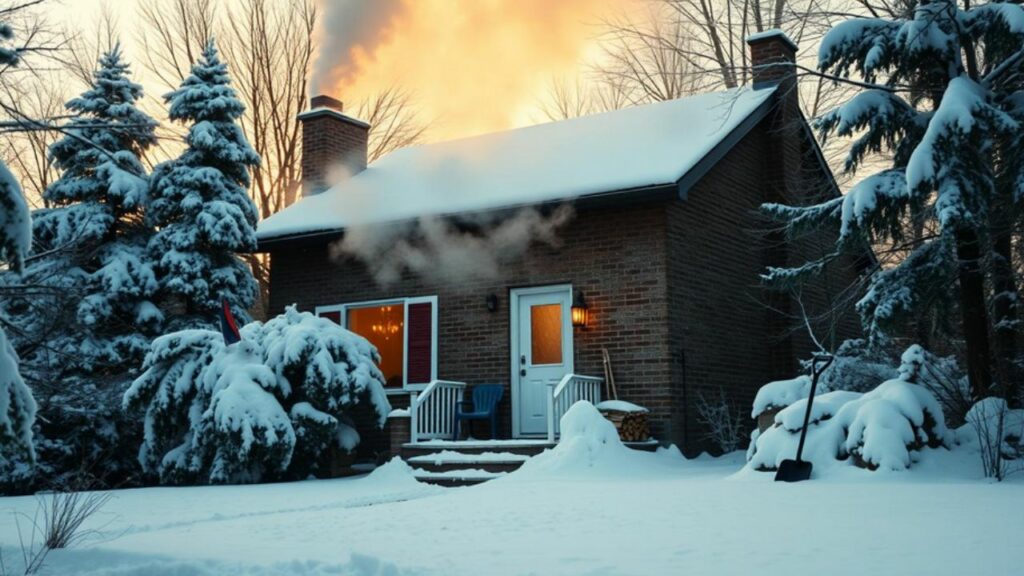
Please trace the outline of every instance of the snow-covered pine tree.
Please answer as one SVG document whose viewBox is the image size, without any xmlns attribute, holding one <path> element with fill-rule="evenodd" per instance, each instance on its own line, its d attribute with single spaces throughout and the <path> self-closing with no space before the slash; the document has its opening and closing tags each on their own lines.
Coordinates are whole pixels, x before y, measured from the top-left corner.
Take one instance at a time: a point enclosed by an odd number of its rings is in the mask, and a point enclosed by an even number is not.
<svg viewBox="0 0 1024 576">
<path fill-rule="evenodd" d="M 248 320 L 247 310 L 257 298 L 257 285 L 249 269 L 235 254 L 254 249 L 257 211 L 247 192 L 250 181 L 249 170 L 260 162 L 259 157 L 249 144 L 237 122 L 245 109 L 231 85 L 226 64 L 221 61 L 212 39 L 180 88 L 166 95 L 171 120 L 191 124 L 186 140 L 188 147 L 179 157 L 156 167 L 153 174 L 147 217 L 159 230 L 149 243 L 150 253 L 157 259 L 160 287 L 168 295 L 183 300 L 187 314 L 173 322 L 178 326 L 208 326 L 214 322 L 221 298 L 227 299 L 237 317 Z"/>
<path fill-rule="evenodd" d="M 30 389 L 26 386 L 19 372 L 18 357 L 8 340 L 4 329 L 5 319 L 0 313 L 0 491 L 5 493 L 15 489 L 32 476 L 35 459 L 32 427 L 35 421 L 36 405 Z M 18 274 L 23 271 L 25 257 L 31 246 L 31 218 L 19 184 L 4 163 L 0 160 L 0 262 Z M 15 65 L 19 59 L 17 51 L 4 45 L 13 37 L 13 30 L 7 22 L 0 21 L 0 65 Z"/>
<path fill-rule="evenodd" d="M 32 427 L 35 421 L 36 404 L 31 392 L 19 373 L 18 356 L 8 340 L 4 327 L 8 320 L 0 313 L 0 493 L 7 493 L 16 489 L 32 476 L 35 459 Z M 10 266 L 14 273 L 20 273 L 23 268 L 24 258 L 30 247 L 31 241 L 30 216 L 19 185 L 4 163 L 0 161 L 0 263 Z M 0 36 L 6 25 L 0 21 Z M 4 56 L 0 50 L 0 62 Z"/>
<path fill-rule="evenodd" d="M 36 343 L 17 343 L 33 350 L 24 360 L 48 373 L 46 378 L 124 373 L 138 367 L 162 316 L 151 299 L 158 285 L 144 248 L 152 229 L 145 225 L 141 212 L 149 183 L 140 156 L 155 143 L 155 121 L 135 107 L 143 88 L 129 79 L 129 67 L 122 59 L 119 45 L 101 57 L 92 86 L 65 106 L 76 115 L 65 127 L 65 136 L 53 144 L 49 153 L 62 174 L 43 194 L 52 207 L 33 214 L 35 260 L 25 273 L 33 282 L 50 287 L 51 297 L 20 301 L 11 306 L 25 322 L 21 326 L 36 326 L 39 331 L 25 330 Z"/>
<path fill-rule="evenodd" d="M 817 121 L 823 138 L 835 135 L 853 138 L 845 167 L 852 173 L 866 164 L 874 172 L 856 183 L 845 196 L 806 208 L 766 204 L 765 211 L 785 221 L 790 236 L 829 226 L 839 229 L 835 250 L 821 259 L 793 268 L 771 268 L 764 277 L 773 285 L 793 285 L 846 252 L 860 252 L 865 244 L 887 247 L 896 257 L 874 271 L 867 293 L 857 306 L 869 338 L 881 341 L 900 333 L 907 323 L 933 312 L 938 318 L 959 307 L 959 333 L 965 340 L 969 379 L 976 398 L 992 393 L 990 332 L 1017 327 L 1014 305 L 996 308 L 998 316 L 990 324 L 989 299 L 1014 304 L 1017 292 L 1013 278 L 991 263 L 1007 259 L 1005 237 L 1012 232 L 1020 240 L 1020 204 L 1024 196 L 1024 164 L 1019 155 L 1024 117 L 1024 9 L 1013 3 L 992 3 L 959 7 L 953 0 L 920 1 L 907 19 L 861 18 L 840 23 L 826 35 L 819 50 L 820 71 L 843 83 L 852 79 L 861 89 L 854 97 Z M 880 157 L 892 160 L 883 170 L 865 160 Z M 993 224 L 1004 216 L 1011 224 Z"/>
<path fill-rule="evenodd" d="M 54 477 L 75 472 L 88 463 L 104 460 L 103 472 L 128 473 L 129 469 L 118 470 L 118 459 L 111 454 L 118 451 L 120 413 L 117 400 L 136 372 L 163 318 L 152 298 L 158 285 L 145 245 L 153 230 L 146 225 L 141 213 L 148 188 L 147 174 L 139 156 L 155 143 L 156 122 L 135 107 L 142 94 L 141 86 L 132 82 L 118 46 L 100 58 L 92 86 L 65 105 L 75 115 L 63 128 L 64 137 L 53 144 L 49 153 L 62 174 L 43 194 L 52 207 L 33 213 L 33 255 L 24 272 L 24 281 L 36 287 L 28 294 L 3 299 L 0 309 L 19 330 L 10 337 L 21 356 L 22 375 L 34 385 L 45 419 L 38 448 L 41 464 Z"/>
</svg>

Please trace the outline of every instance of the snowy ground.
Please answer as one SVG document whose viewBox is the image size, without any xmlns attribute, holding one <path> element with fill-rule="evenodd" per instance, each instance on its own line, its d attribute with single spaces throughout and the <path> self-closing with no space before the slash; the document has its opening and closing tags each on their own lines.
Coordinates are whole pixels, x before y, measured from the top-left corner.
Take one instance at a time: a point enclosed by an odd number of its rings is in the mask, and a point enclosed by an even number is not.
<svg viewBox="0 0 1024 576">
<path fill-rule="evenodd" d="M 686 461 L 673 450 L 650 454 L 622 450 L 585 435 L 527 463 L 523 470 L 473 488 L 443 489 L 415 483 L 402 463 L 394 462 L 367 477 L 258 486 L 135 489 L 119 491 L 93 523 L 102 527 L 102 536 L 75 550 L 53 553 L 43 574 L 140 575 L 275 574 L 400 575 L 517 574 L 709 574 L 816 575 L 911 574 L 1012 575 L 1024 573 L 1024 478 L 994 485 L 979 478 L 976 454 L 942 450 L 930 452 L 910 472 L 874 473 L 840 466 L 827 471 L 814 481 L 791 485 L 773 483 L 771 474 L 742 471 L 742 455 Z M 32 513 L 36 502 L 30 498 L 0 498 L 0 542 L 9 571 L 19 547 L 12 511 Z"/>
</svg>

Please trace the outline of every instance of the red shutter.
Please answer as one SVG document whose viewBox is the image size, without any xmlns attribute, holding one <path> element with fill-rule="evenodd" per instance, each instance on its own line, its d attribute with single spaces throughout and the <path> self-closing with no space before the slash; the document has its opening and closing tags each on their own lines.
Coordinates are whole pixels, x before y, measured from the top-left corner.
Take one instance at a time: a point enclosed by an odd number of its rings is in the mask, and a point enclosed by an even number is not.
<svg viewBox="0 0 1024 576">
<path fill-rule="evenodd" d="M 432 380 L 433 370 L 433 354 L 432 349 L 433 341 L 433 302 L 420 302 L 408 304 L 406 333 L 407 343 L 406 349 L 407 361 L 407 384 L 421 384 L 428 383 Z"/>
<path fill-rule="evenodd" d="M 333 310 L 331 311 L 323 311 L 318 313 L 318 316 L 328 319 L 340 325 L 341 323 L 341 315 L 340 311 Z"/>
</svg>

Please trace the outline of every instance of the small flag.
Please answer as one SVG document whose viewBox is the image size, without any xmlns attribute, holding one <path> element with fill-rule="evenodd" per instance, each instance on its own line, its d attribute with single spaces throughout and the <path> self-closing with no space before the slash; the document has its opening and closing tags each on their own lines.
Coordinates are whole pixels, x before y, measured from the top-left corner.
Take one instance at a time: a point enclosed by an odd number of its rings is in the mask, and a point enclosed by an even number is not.
<svg viewBox="0 0 1024 576">
<path fill-rule="evenodd" d="M 232 314 L 227 300 L 222 297 L 222 305 L 220 319 L 220 325 L 225 344 L 230 345 L 241 341 L 241 336 L 237 324 Z"/>
</svg>

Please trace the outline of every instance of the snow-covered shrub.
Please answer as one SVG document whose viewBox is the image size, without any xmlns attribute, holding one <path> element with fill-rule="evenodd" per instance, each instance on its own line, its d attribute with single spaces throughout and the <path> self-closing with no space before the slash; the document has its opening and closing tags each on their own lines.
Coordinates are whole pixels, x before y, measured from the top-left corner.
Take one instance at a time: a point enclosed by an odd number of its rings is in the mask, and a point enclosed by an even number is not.
<svg viewBox="0 0 1024 576">
<path fill-rule="evenodd" d="M 0 492 L 6 493 L 26 482 L 32 475 L 36 458 L 33 442 L 33 426 L 36 413 L 36 405 L 30 389 L 26 386 L 18 371 L 17 355 L 7 339 L 6 334 L 0 328 Z"/>
<path fill-rule="evenodd" d="M 940 404 L 926 388 L 903 379 L 903 377 L 887 380 L 866 393 L 843 391 L 819 392 L 814 398 L 803 458 L 822 467 L 847 458 L 859 466 L 874 469 L 902 470 L 910 467 L 914 459 L 913 453 L 927 447 L 949 446 L 952 437 L 947 429 Z M 774 425 L 752 438 L 753 446 L 748 452 L 748 465 L 758 470 L 774 470 L 782 460 L 795 458 L 810 388 L 803 390 L 804 397 L 775 414 Z M 800 392 L 795 379 L 786 388 L 777 382 L 766 385 L 767 392 L 758 394 L 760 405 L 755 399 L 755 407 L 770 404 L 769 398 L 777 398 L 780 403 Z"/>
<path fill-rule="evenodd" d="M 144 470 L 166 483 L 212 482 L 248 482 L 284 478 L 301 478 L 327 470 L 331 448 L 351 450 L 359 440 L 349 425 L 347 414 L 359 403 L 370 402 L 382 426 L 390 409 L 384 390 L 377 351 L 368 341 L 330 321 L 289 307 L 283 314 L 265 323 L 252 323 L 242 328 L 243 342 L 225 347 L 219 333 L 201 330 L 180 331 L 157 339 L 146 357 L 144 371 L 124 396 L 124 406 L 131 411 L 145 411 L 145 437 L 138 456 Z"/>
<path fill-rule="evenodd" d="M 806 409 L 806 397 L 797 401 L 775 414 L 774 425 L 752 437 L 751 444 L 747 454 L 748 466 L 758 470 L 775 470 L 783 460 L 795 458 Z M 843 445 L 845 434 L 841 426 L 836 426 L 834 417 L 844 404 L 861 395 L 854 392 L 837 391 L 817 395 L 813 404 L 809 427 L 802 458 L 819 466 L 827 464 L 843 457 Z"/>
<path fill-rule="evenodd" d="M 244 340 L 236 344 L 225 348 L 203 372 L 203 385 L 210 393 L 212 401 L 202 418 L 201 430 L 213 453 L 209 480 L 217 483 L 258 482 L 266 475 L 271 477 L 280 476 L 289 466 L 296 441 L 296 435 L 291 420 L 278 399 L 288 389 L 286 380 L 280 382 L 264 363 L 254 342 Z"/>
<path fill-rule="evenodd" d="M 912 345 L 901 355 L 901 363 L 898 369 L 901 379 L 921 385 L 930 391 L 940 402 L 948 426 L 958 427 L 965 422 L 965 418 L 973 403 L 967 377 L 959 367 L 954 356 L 940 357 L 917 345 Z"/>
<path fill-rule="evenodd" d="M 823 392 L 842 390 L 844 391 L 865 392 L 882 382 L 897 376 L 894 358 L 876 346 L 871 346 L 865 339 L 851 339 L 843 342 L 836 351 L 833 362 L 822 374 L 819 381 L 819 386 Z M 809 362 L 806 367 L 810 369 Z"/>
<path fill-rule="evenodd" d="M 894 379 L 885 382 L 861 397 L 845 404 L 836 415 L 837 423 L 848 432 L 843 448 L 844 452 L 853 456 L 857 464 L 871 469 L 882 468 L 896 470 L 910 468 L 912 461 L 911 452 L 917 451 L 926 446 L 932 448 L 949 445 L 952 437 L 947 429 L 940 405 L 933 395 L 923 387 L 900 379 Z"/>
<path fill-rule="evenodd" d="M 162 336 L 153 342 L 144 362 L 142 374 L 137 378 L 124 396 L 124 406 L 131 412 L 145 411 L 143 440 L 138 457 L 144 471 L 159 476 L 164 483 L 182 483 L 194 481 L 204 465 L 198 434 L 201 429 L 202 418 L 210 401 L 209 391 L 202 384 L 203 371 L 224 348 L 222 334 L 206 330 L 186 330 Z"/>
<path fill-rule="evenodd" d="M 1010 408 L 1004 399 L 989 396 L 973 405 L 966 415 L 966 424 L 957 431 L 957 440 L 963 444 L 972 444 L 978 449 L 985 476 L 1000 481 L 1013 472 L 1024 470 L 1024 410 Z"/>
<path fill-rule="evenodd" d="M 812 379 L 804 374 L 793 379 L 774 381 L 764 385 L 758 391 L 754 399 L 751 417 L 757 419 L 761 414 L 773 409 L 778 410 L 791 405 L 795 402 L 808 396 Z"/>
</svg>

